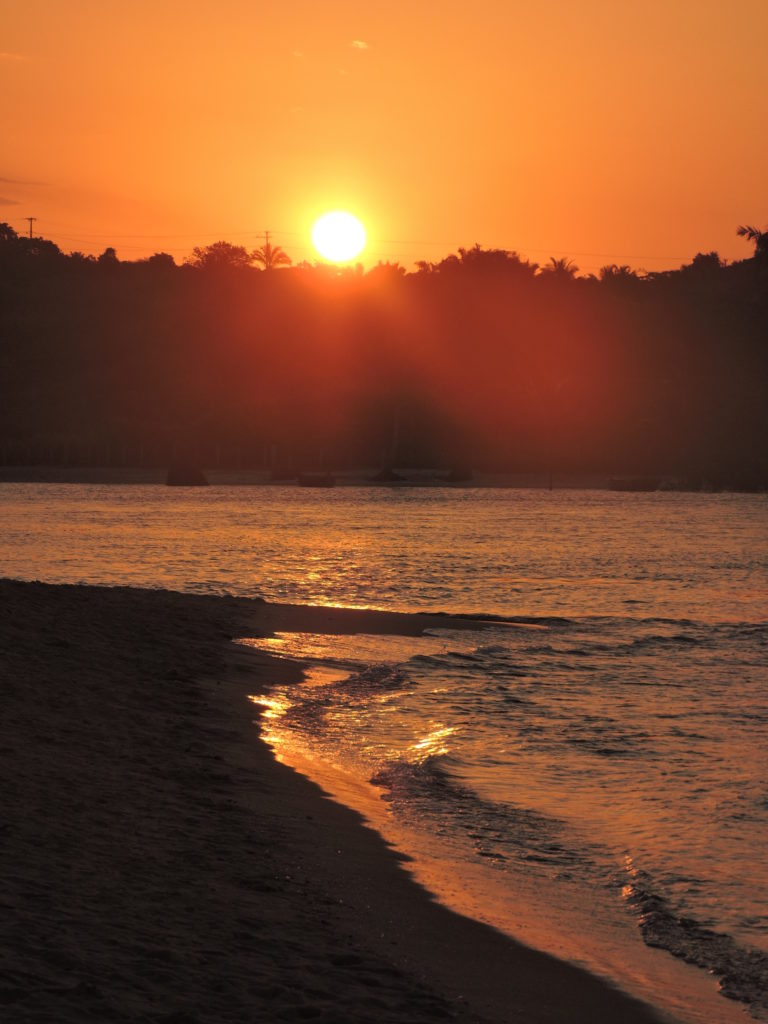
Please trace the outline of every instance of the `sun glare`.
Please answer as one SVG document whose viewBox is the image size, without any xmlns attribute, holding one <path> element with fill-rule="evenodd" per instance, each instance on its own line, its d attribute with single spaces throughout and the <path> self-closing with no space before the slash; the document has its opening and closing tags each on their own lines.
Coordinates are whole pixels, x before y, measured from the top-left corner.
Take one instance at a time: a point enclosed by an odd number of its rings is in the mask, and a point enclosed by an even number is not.
<svg viewBox="0 0 768 1024">
<path fill-rule="evenodd" d="M 332 211 L 319 218 L 312 229 L 312 238 L 315 248 L 324 259 L 339 263 L 348 261 L 356 257 L 363 250 L 366 240 L 366 234 L 362 223 L 353 215 L 344 211 Z"/>
</svg>

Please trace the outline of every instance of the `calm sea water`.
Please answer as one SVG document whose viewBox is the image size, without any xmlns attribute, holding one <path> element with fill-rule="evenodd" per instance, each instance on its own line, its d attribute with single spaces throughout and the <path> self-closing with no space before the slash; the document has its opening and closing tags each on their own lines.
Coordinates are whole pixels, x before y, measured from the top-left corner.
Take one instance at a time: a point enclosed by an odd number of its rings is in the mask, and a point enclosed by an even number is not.
<svg viewBox="0 0 768 1024">
<path fill-rule="evenodd" d="M 0 485 L 0 573 L 55 582 L 123 583 L 310 603 L 495 614 L 506 618 L 480 633 L 442 629 L 420 639 L 281 635 L 265 645 L 314 666 L 306 685 L 269 697 L 267 735 L 281 758 L 298 765 L 361 808 L 416 859 L 417 872 L 448 901 L 534 943 L 608 974 L 683 1020 L 735 1020 L 741 1011 L 717 994 L 708 974 L 756 1016 L 768 1015 L 768 498 L 760 496 L 424 489 L 402 490 L 347 488 L 320 492 L 290 487 L 232 488 L 180 491 L 157 487 Z"/>
</svg>

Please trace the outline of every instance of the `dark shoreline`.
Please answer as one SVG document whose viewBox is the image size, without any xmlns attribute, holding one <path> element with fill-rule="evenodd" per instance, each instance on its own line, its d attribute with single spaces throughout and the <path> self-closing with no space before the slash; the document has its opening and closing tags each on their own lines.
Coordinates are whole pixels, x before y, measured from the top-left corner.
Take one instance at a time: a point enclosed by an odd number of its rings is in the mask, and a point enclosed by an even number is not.
<svg viewBox="0 0 768 1024">
<path fill-rule="evenodd" d="M 233 636 L 265 634 L 276 629 L 338 632 L 417 633 L 436 620 L 429 616 L 271 605 L 242 599 L 202 597 L 168 592 L 1 581 L 0 858 L 4 883 L 0 921 L 0 999 L 13 1022 L 150 1021 L 181 1024 L 245 1021 L 501 1021 L 649 1024 L 660 1019 L 653 1011 L 586 972 L 520 945 L 435 903 L 400 867 L 402 860 L 352 811 L 325 798 L 315 785 L 276 762 L 253 728 L 254 707 L 246 696 L 299 677 L 297 666 L 229 643 Z"/>
<path fill-rule="evenodd" d="M 566 473 L 550 475 L 546 472 L 532 473 L 478 473 L 468 479 L 450 480 L 446 470 L 403 470 L 401 480 L 376 480 L 376 470 L 340 471 L 334 475 L 334 488 L 359 487 L 379 489 L 448 488 L 452 489 L 591 490 L 619 493 L 685 493 L 768 494 L 768 484 L 755 482 L 738 486 L 708 481 L 685 481 L 662 475 L 658 486 L 650 487 L 644 486 L 640 477 L 612 477 L 607 474 L 584 474 Z M 167 469 L 139 467 L 42 466 L 0 466 L 0 483 L 34 483 L 100 485 L 166 485 Z M 213 486 L 262 487 L 286 486 L 300 487 L 297 478 L 273 479 L 268 470 L 243 470 L 203 469 L 206 479 Z"/>
<path fill-rule="evenodd" d="M 410 470 L 402 472 L 402 479 L 391 481 L 375 479 L 376 469 L 360 469 L 334 473 L 335 487 L 362 486 L 376 488 L 449 487 L 457 490 L 470 487 L 497 488 L 550 489 L 549 475 L 543 472 L 522 474 L 504 473 L 479 473 L 469 479 L 458 481 L 447 479 L 447 469 Z M 52 483 L 138 485 L 166 485 L 167 469 L 146 467 L 42 466 L 0 466 L 0 483 Z M 300 486 L 296 477 L 274 480 L 268 470 L 248 470 L 204 468 L 203 472 L 211 485 L 218 486 Z M 604 475 L 563 474 L 554 479 L 558 489 L 605 489 L 608 485 L 608 477 Z"/>
</svg>

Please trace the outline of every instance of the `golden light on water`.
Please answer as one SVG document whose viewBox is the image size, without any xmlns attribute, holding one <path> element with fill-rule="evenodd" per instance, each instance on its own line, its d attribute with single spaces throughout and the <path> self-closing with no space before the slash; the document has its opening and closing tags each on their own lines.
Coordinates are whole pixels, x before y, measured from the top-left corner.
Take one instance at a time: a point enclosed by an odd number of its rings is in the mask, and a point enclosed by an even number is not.
<svg viewBox="0 0 768 1024">
<path fill-rule="evenodd" d="M 262 714 L 262 718 L 267 719 L 276 719 L 281 717 L 290 705 L 289 700 L 284 695 L 273 697 L 267 696 L 251 695 L 249 698 L 253 703 L 263 708 Z"/>
<path fill-rule="evenodd" d="M 628 900 L 634 896 L 637 891 L 633 881 L 637 878 L 638 872 L 630 855 L 624 855 L 624 868 L 630 880 L 621 887 L 621 894 L 623 899 Z"/>
<path fill-rule="evenodd" d="M 279 760 L 281 740 L 284 730 L 279 729 L 279 723 L 291 706 L 291 702 L 286 694 L 277 692 L 270 695 L 250 695 L 249 700 L 261 709 L 260 715 L 262 722 L 262 737 L 274 750 Z"/>
<path fill-rule="evenodd" d="M 456 732 L 456 728 L 433 723 L 433 727 L 429 733 L 419 741 L 412 745 L 411 749 L 417 756 L 419 764 L 431 757 L 441 756 L 448 753 L 449 748 L 446 742 L 449 736 Z"/>
<path fill-rule="evenodd" d="M 303 679 L 300 684 L 274 689 L 267 695 L 255 695 L 249 699 L 261 709 L 263 736 L 280 760 L 292 763 L 298 758 L 322 758 L 326 739 L 315 742 L 307 735 L 302 715 L 296 722 L 291 715 L 291 709 L 308 701 L 321 710 L 322 732 L 335 737 L 349 733 L 360 734 L 360 751 L 378 764 L 403 761 L 418 764 L 449 753 L 449 738 L 459 730 L 443 721 L 429 718 L 413 721 L 401 715 L 403 697 L 409 689 L 397 675 L 388 678 L 383 690 L 363 679 L 362 701 L 354 683 L 363 665 L 379 665 L 395 657 L 395 663 L 406 662 L 415 651 L 425 654 L 444 652 L 447 641 L 443 634 L 401 638 L 385 635 L 356 634 L 352 636 L 303 632 L 278 632 L 270 637 L 240 638 L 235 643 L 283 659 L 293 659 L 303 666 Z M 353 680 L 351 700 L 334 693 L 334 688 L 348 680 Z"/>
</svg>

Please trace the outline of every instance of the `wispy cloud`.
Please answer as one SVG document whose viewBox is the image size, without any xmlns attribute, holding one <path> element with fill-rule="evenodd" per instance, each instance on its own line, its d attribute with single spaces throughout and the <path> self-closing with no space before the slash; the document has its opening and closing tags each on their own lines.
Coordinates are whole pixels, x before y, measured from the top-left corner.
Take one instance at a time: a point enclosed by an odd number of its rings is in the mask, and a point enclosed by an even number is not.
<svg viewBox="0 0 768 1024">
<path fill-rule="evenodd" d="M 26 60 L 27 59 L 26 55 L 7 51 L 0 51 L 0 60 L 17 62 Z"/>
<path fill-rule="evenodd" d="M 369 50 L 369 45 L 364 40 L 355 39 L 350 44 L 351 48 L 358 50 Z"/>
<path fill-rule="evenodd" d="M 19 205 L 20 201 L 6 197 L 0 196 L 0 206 L 8 206 Z"/>
<path fill-rule="evenodd" d="M 34 180 L 18 179 L 0 176 L 0 184 L 5 184 L 27 186 L 37 186 L 44 185 L 45 182 Z"/>
</svg>

